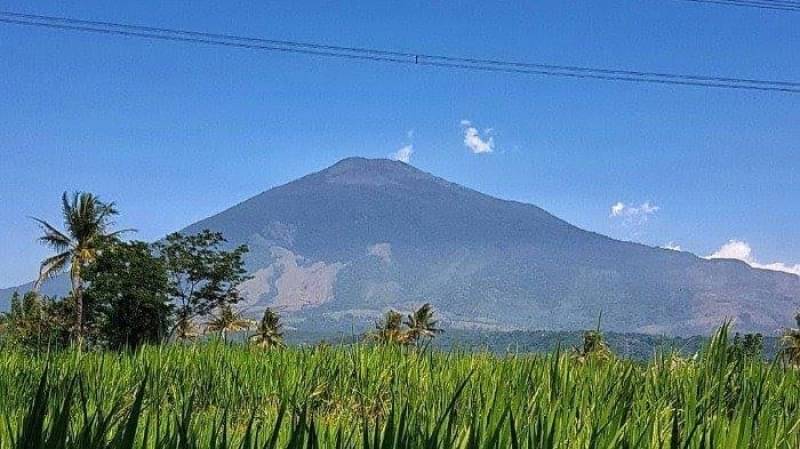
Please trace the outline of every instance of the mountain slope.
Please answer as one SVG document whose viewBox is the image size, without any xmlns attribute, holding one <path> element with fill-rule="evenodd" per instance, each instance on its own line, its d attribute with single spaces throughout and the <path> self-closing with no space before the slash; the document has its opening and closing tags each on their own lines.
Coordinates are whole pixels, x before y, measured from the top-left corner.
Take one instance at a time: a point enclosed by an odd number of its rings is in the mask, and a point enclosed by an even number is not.
<svg viewBox="0 0 800 449">
<path fill-rule="evenodd" d="M 739 261 L 706 260 L 690 254 L 619 241 L 575 227 L 532 205 L 497 199 L 440 179 L 401 162 L 353 158 L 256 196 L 221 213 L 187 227 L 185 233 L 208 228 L 223 232 L 232 245 L 247 243 L 251 249 L 247 263 L 254 278 L 244 286 L 247 310 L 255 315 L 268 306 L 279 307 L 301 326 L 349 326 L 367 323 L 388 307 L 407 309 L 424 301 L 432 302 L 451 326 L 505 329 L 578 329 L 594 325 L 601 310 L 605 330 L 679 334 L 707 333 L 725 318 L 736 318 L 738 330 L 772 333 L 791 323 L 792 314 L 800 305 L 800 278 L 793 275 L 754 269 Z"/>
<path fill-rule="evenodd" d="M 497 199 L 437 178 L 400 162 L 354 158 L 343 160 L 329 168 L 268 191 L 186 229 L 190 233 L 206 227 L 222 231 L 234 243 L 246 242 L 252 247 L 250 266 L 256 277 L 247 286 L 252 309 L 259 310 L 268 303 L 315 316 L 362 319 L 388 307 L 408 307 L 422 301 L 432 301 L 453 324 L 511 328 L 571 329 L 590 326 L 602 309 L 607 329 L 683 334 L 707 332 L 726 317 L 736 318 L 740 329 L 773 333 L 791 322 L 792 313 L 800 304 L 800 277 L 754 269 L 738 261 L 701 259 L 691 254 L 617 241 L 573 226 L 532 205 Z"/>
</svg>

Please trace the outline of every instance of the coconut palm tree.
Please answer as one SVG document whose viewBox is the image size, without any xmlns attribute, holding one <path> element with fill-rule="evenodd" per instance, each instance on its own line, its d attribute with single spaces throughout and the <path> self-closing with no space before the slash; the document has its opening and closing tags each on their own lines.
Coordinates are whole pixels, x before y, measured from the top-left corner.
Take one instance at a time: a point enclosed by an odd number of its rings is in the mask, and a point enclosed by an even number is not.
<svg viewBox="0 0 800 449">
<path fill-rule="evenodd" d="M 275 312 L 269 308 L 267 308 L 256 329 L 256 334 L 250 337 L 250 341 L 258 346 L 267 349 L 284 346 L 283 339 L 283 334 L 281 330 L 283 326 L 280 320 L 280 316 Z"/>
<path fill-rule="evenodd" d="M 390 310 L 385 314 L 384 318 L 376 323 L 376 330 L 372 337 L 381 344 L 405 344 L 409 342 L 408 334 L 402 329 L 402 315 L 394 310 Z"/>
<path fill-rule="evenodd" d="M 41 263 L 39 275 L 33 289 L 37 292 L 44 281 L 69 269 L 72 290 L 71 294 L 75 308 L 74 312 L 75 320 L 73 331 L 73 337 L 80 346 L 82 340 L 84 324 L 82 268 L 95 260 L 99 246 L 105 241 L 116 238 L 120 234 L 131 230 L 109 232 L 109 228 L 113 225 L 112 217 L 119 214 L 113 202 L 105 203 L 93 194 L 85 192 L 76 192 L 69 196 L 65 191 L 62 196 L 62 212 L 64 220 L 65 231 L 63 232 L 41 219 L 30 217 L 40 224 L 44 233 L 38 240 L 55 251 L 56 255 L 47 258 Z"/>
<path fill-rule="evenodd" d="M 223 340 L 223 341 L 227 342 L 227 332 L 236 332 L 246 330 L 250 328 L 252 324 L 250 320 L 243 319 L 241 312 L 235 312 L 231 306 L 228 303 L 221 305 L 219 313 L 207 324 L 207 329 L 212 332 L 218 332 Z"/>
<path fill-rule="evenodd" d="M 433 306 L 429 303 L 425 303 L 419 308 L 407 317 L 405 324 L 408 328 L 407 335 L 409 340 L 415 344 L 421 340 L 427 338 L 433 338 L 444 330 L 436 327 L 438 321 L 433 319 L 434 315 Z"/>
<path fill-rule="evenodd" d="M 781 339 L 781 344 L 782 342 L 784 356 L 790 364 L 800 367 L 800 313 L 799 311 L 795 317 L 797 328 L 786 329 Z"/>
</svg>

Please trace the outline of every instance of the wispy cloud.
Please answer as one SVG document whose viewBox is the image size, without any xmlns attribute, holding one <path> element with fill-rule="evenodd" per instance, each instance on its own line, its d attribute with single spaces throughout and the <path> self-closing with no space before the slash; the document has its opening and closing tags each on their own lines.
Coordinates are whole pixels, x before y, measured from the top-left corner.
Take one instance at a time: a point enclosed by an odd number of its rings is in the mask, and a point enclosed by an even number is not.
<svg viewBox="0 0 800 449">
<path fill-rule="evenodd" d="M 414 153 L 413 144 L 407 144 L 402 147 L 395 152 L 393 152 L 390 156 L 391 159 L 399 161 L 406 163 L 410 162 L 412 154 Z"/>
<path fill-rule="evenodd" d="M 482 138 L 477 128 L 473 126 L 471 121 L 465 119 L 460 122 L 464 132 L 464 144 L 473 154 L 483 154 L 493 152 L 495 147 L 494 138 L 490 135 L 493 131 L 492 127 L 484 130 L 485 137 Z"/>
<path fill-rule="evenodd" d="M 794 274 L 800 276 L 800 264 L 796 264 L 792 265 L 781 262 L 763 263 L 758 262 L 753 255 L 752 247 L 747 242 L 740 240 L 730 240 L 710 255 L 705 258 L 710 259 L 735 259 L 740 260 L 755 268 L 784 272 Z"/>
<path fill-rule="evenodd" d="M 389 155 L 389 158 L 395 160 L 400 161 L 406 163 L 410 163 L 411 158 L 414 152 L 414 147 L 413 143 L 415 132 L 412 128 L 406 132 L 407 143 L 397 150 Z"/>
<path fill-rule="evenodd" d="M 620 219 L 626 224 L 642 224 L 648 221 L 650 217 L 660 210 L 660 207 L 653 204 L 649 201 L 647 201 L 638 206 L 631 205 L 618 201 L 611 206 L 610 211 L 610 217 Z"/>
</svg>

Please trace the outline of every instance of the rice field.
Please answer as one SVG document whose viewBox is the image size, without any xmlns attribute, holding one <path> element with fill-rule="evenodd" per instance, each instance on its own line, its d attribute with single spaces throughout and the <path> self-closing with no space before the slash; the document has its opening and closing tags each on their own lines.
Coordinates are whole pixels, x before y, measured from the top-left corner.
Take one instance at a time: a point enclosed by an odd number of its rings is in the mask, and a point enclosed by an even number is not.
<svg viewBox="0 0 800 449">
<path fill-rule="evenodd" d="M 780 364 L 734 358 L 727 349 L 727 335 L 724 328 L 694 361 L 661 354 L 646 363 L 623 360 L 581 359 L 564 350 L 545 355 L 493 355 L 486 353 L 419 351 L 409 348 L 367 346 L 325 346 L 266 351 L 242 345 L 215 344 L 148 346 L 134 353 L 68 351 L 50 355 L 30 355 L 6 348 L 0 358 L 0 449 L 15 448 L 360 448 L 364 449 L 421 448 L 800 448 L 800 372 Z"/>
</svg>

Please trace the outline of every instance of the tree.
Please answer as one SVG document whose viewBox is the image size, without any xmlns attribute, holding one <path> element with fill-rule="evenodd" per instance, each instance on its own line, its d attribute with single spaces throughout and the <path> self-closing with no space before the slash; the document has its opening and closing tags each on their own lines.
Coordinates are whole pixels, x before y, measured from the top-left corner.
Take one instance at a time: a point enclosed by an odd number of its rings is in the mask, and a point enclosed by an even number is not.
<svg viewBox="0 0 800 449">
<path fill-rule="evenodd" d="M 742 336 L 737 332 L 734 337 L 731 349 L 733 357 L 741 359 L 758 359 L 762 357 L 763 351 L 763 335 L 759 333 L 747 333 Z"/>
<path fill-rule="evenodd" d="M 168 334 L 172 316 L 172 307 L 169 296 L 170 288 L 163 261 L 153 255 L 150 246 L 145 242 L 135 241 L 131 242 L 110 242 L 99 251 L 95 261 L 86 268 L 85 277 L 88 287 L 85 292 L 87 303 L 96 304 L 98 311 L 98 338 L 114 350 L 126 347 L 134 348 L 146 343 L 156 343 Z"/>
<path fill-rule="evenodd" d="M 260 347 L 267 349 L 283 347 L 283 334 L 281 330 L 283 326 L 280 320 L 280 316 L 275 312 L 269 308 L 267 308 L 257 326 L 256 333 L 249 338 L 251 342 Z"/>
<path fill-rule="evenodd" d="M 783 335 L 781 338 L 781 343 L 783 347 L 782 351 L 785 358 L 791 365 L 800 367 L 800 312 L 798 312 L 795 317 L 797 328 L 790 328 L 785 330 Z"/>
<path fill-rule="evenodd" d="M 219 307 L 219 311 L 215 317 L 207 324 L 207 329 L 212 332 L 218 332 L 223 341 L 227 343 L 227 334 L 230 332 L 236 332 L 249 329 L 251 324 L 249 320 L 243 319 L 241 312 L 235 312 L 230 304 L 224 303 Z"/>
<path fill-rule="evenodd" d="M 431 303 L 426 303 L 411 314 L 409 314 L 405 323 L 408 328 L 407 335 L 407 339 L 415 344 L 421 340 L 427 338 L 433 338 L 444 330 L 436 328 L 437 320 L 433 320 L 434 312 Z"/>
<path fill-rule="evenodd" d="M 32 218 L 41 225 L 44 235 L 38 240 L 58 253 L 42 261 L 38 278 L 34 286 L 36 292 L 45 280 L 59 274 L 69 268 L 71 283 L 71 296 L 74 303 L 74 321 L 73 338 L 81 346 L 84 328 L 83 278 L 82 269 L 96 259 L 98 245 L 108 239 L 113 239 L 126 230 L 109 232 L 109 228 L 113 225 L 112 217 L 119 214 L 113 202 L 105 203 L 93 194 L 85 192 L 74 192 L 71 197 L 65 191 L 62 196 L 62 212 L 64 219 L 65 232 L 60 231 L 45 221 L 37 218 Z"/>
<path fill-rule="evenodd" d="M 601 360 L 609 360 L 615 357 L 613 353 L 605 342 L 604 337 L 600 329 L 600 321 L 602 316 L 602 312 L 598 318 L 597 329 L 585 331 L 583 335 L 583 342 L 580 348 L 574 348 L 573 352 L 575 357 L 581 361 L 585 361 L 590 358 Z"/>
<path fill-rule="evenodd" d="M 407 344 L 409 341 L 408 336 L 402 328 L 402 316 L 400 313 L 393 310 L 389 310 L 381 321 L 376 322 L 376 331 L 373 335 L 373 338 L 381 344 Z"/>
<path fill-rule="evenodd" d="M 171 297 L 177 305 L 176 322 L 172 332 L 178 337 L 191 335 L 195 318 L 206 316 L 221 306 L 236 304 L 241 299 L 238 289 L 239 285 L 249 278 L 244 267 L 243 257 L 248 251 L 247 246 L 241 245 L 230 251 L 221 249 L 226 242 L 221 233 L 204 230 L 197 234 L 187 236 L 179 233 L 170 234 L 165 240 L 155 245 L 164 262 L 168 275 Z"/>
<path fill-rule="evenodd" d="M 48 298 L 44 298 L 31 291 L 22 296 L 16 292 L 12 295 L 10 311 L 0 315 L 3 341 L 15 345 L 24 349 L 33 351 L 66 346 L 69 342 L 70 326 L 70 320 L 64 320 L 64 316 L 71 316 L 71 309 L 67 305 L 66 301 L 54 301 Z"/>
</svg>

